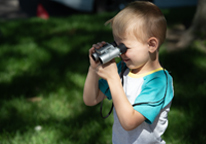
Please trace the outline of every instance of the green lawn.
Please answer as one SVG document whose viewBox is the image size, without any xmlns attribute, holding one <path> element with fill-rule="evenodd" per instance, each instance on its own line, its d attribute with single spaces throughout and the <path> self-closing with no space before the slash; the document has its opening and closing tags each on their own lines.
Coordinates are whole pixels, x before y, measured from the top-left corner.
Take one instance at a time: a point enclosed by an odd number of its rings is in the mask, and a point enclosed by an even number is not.
<svg viewBox="0 0 206 144">
<path fill-rule="evenodd" d="M 112 17 L 115 13 L 92 14 L 82 14 L 65 17 L 52 17 L 47 21 L 36 18 L 31 18 L 22 20 L 0 21 L 0 93 L 0 144 L 101 144 L 111 144 L 112 125 L 113 121 L 112 116 L 105 120 L 100 117 L 99 110 L 100 106 L 90 107 L 85 106 L 82 99 L 82 92 L 89 64 L 88 59 L 88 51 L 92 44 L 104 40 L 109 42 L 113 41 L 110 26 L 104 26 L 104 22 Z M 201 50 L 197 40 L 189 48 L 179 51 L 170 53 L 166 51 L 166 45 L 162 45 L 160 59 L 164 67 L 170 71 L 174 79 L 175 96 L 169 117 L 169 126 L 163 137 L 169 144 L 203 144 L 206 140 L 206 127 L 204 124 L 206 116 L 203 111 L 206 107 L 204 103 L 206 99 L 206 53 Z M 104 102 L 104 113 L 110 110 L 111 102 Z M 166 17 L 171 19 L 173 14 L 171 11 L 165 10 Z M 169 26 L 180 21 L 172 21 Z"/>
</svg>

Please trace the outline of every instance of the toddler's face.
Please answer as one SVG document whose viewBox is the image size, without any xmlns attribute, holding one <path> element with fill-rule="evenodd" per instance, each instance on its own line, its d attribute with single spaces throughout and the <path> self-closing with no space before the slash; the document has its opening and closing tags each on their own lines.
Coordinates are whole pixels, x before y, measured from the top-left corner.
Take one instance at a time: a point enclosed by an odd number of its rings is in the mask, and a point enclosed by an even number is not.
<svg viewBox="0 0 206 144">
<path fill-rule="evenodd" d="M 149 55 L 149 51 L 147 42 L 144 43 L 139 41 L 133 34 L 127 34 L 124 39 L 121 39 L 114 36 L 114 39 L 118 46 L 121 43 L 126 44 L 124 45 L 128 48 L 126 52 L 127 53 L 122 54 L 121 56 L 122 60 L 126 63 L 127 67 L 130 69 L 135 73 L 135 71 L 139 69 L 144 65 L 148 64 L 148 63 L 150 59 Z"/>
</svg>

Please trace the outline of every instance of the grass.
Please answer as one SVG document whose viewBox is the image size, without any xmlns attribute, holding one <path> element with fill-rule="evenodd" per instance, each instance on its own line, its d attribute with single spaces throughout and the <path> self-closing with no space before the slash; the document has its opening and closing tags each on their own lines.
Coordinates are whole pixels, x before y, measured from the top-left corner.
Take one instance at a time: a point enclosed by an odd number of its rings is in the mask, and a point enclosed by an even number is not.
<svg viewBox="0 0 206 144">
<path fill-rule="evenodd" d="M 206 79 L 205 75 L 206 67 L 202 64 L 206 62 L 206 53 L 199 51 L 193 44 L 192 46 L 182 51 L 167 54 L 162 56 L 162 61 L 167 68 L 167 69 L 171 71 L 171 75 L 173 76 L 174 80 L 175 96 L 169 117 L 170 122 L 169 127 L 164 137 L 168 142 L 184 144 L 195 143 L 199 144 L 204 142 L 206 138 L 204 130 L 206 126 L 202 125 L 204 122 L 205 115 L 203 110 L 206 108 L 204 103 L 206 99 L 206 88 L 205 90 L 206 84 L 205 79 Z"/>
<path fill-rule="evenodd" d="M 104 40 L 110 42 L 112 41 L 111 29 L 107 26 L 104 26 L 104 22 L 112 17 L 116 13 L 105 13 L 101 14 L 89 15 L 86 14 L 74 15 L 66 17 L 52 17 L 46 21 L 36 18 L 32 18 L 24 20 L 1 21 L 0 28 L 1 32 L 0 41 L 0 99 L 0 144 L 66 144 L 104 144 L 111 143 L 112 124 L 113 122 L 112 116 L 105 120 L 100 117 L 99 110 L 99 105 L 92 107 L 88 107 L 83 104 L 82 97 L 83 88 L 89 64 L 88 59 L 88 51 L 92 44 Z M 162 64 L 170 71 L 174 79 L 175 96 L 169 117 L 169 126 L 163 137 L 169 144 L 198 144 L 206 142 L 206 137 L 204 121 L 206 117 L 204 113 L 206 97 L 206 75 L 206 53 L 199 48 L 198 42 L 194 42 L 189 48 L 181 51 L 170 53 L 165 50 L 167 45 L 163 45 L 160 57 Z M 105 101 L 104 106 L 104 115 L 110 109 L 111 103 Z M 164 11 L 168 19 L 174 13 L 167 10 Z M 172 21 L 171 26 L 176 21 Z"/>
<path fill-rule="evenodd" d="M 0 53 L 1 57 L 0 64 L 0 88 L 1 92 L 0 111 L 0 142 L 4 144 L 21 144 L 32 143 L 36 144 L 47 143 L 82 143 L 86 142 L 91 143 L 110 143 L 111 137 L 111 133 L 112 117 L 105 121 L 99 117 L 99 107 L 93 108 L 87 107 L 83 104 L 82 97 L 83 86 L 87 71 L 88 65 L 88 50 L 92 44 L 103 39 L 107 35 L 106 41 L 110 41 L 112 38 L 110 28 L 104 26 L 104 22 L 110 18 L 111 14 L 104 14 L 102 15 L 76 15 L 65 18 L 51 18 L 47 21 L 36 18 L 24 20 L 9 21 L 1 23 L 1 36 Z M 35 130 L 36 125 L 43 128 L 39 131 Z M 97 139 L 94 141 L 94 136 Z"/>
</svg>

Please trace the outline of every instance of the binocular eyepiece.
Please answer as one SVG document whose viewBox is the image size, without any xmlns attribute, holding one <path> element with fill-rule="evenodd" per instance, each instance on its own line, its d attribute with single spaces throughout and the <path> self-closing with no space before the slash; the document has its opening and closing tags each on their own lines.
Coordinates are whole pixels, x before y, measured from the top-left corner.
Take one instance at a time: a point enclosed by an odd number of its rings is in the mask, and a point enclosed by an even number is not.
<svg viewBox="0 0 206 144">
<path fill-rule="evenodd" d="M 122 43 L 121 44 L 117 46 L 118 45 L 114 42 L 112 43 L 107 43 L 102 47 L 99 49 L 95 49 L 95 51 L 92 55 L 93 60 L 97 62 L 98 61 L 100 61 L 101 64 L 104 64 L 119 56 L 127 51 L 127 47 Z"/>
</svg>

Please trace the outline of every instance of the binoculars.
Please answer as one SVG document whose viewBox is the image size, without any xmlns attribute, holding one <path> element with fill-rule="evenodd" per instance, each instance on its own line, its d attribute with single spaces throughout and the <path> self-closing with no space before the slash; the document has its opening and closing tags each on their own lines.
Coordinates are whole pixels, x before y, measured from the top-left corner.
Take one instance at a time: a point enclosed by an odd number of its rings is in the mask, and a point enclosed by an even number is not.
<svg viewBox="0 0 206 144">
<path fill-rule="evenodd" d="M 95 51 L 92 55 L 93 60 L 97 62 L 100 61 L 101 64 L 104 64 L 119 56 L 127 51 L 127 47 L 122 43 L 119 45 L 118 45 L 114 42 L 112 43 L 107 43 L 102 47 L 98 49 L 95 49 Z"/>
</svg>

